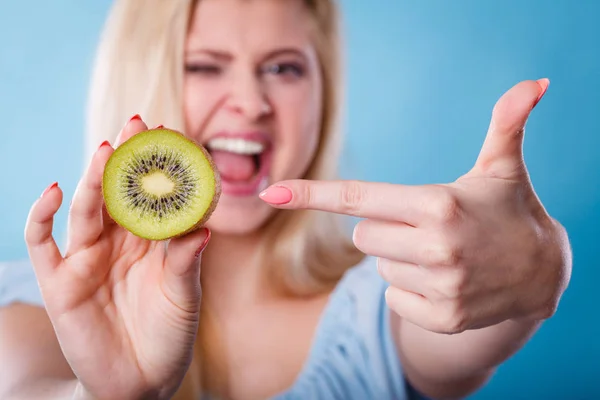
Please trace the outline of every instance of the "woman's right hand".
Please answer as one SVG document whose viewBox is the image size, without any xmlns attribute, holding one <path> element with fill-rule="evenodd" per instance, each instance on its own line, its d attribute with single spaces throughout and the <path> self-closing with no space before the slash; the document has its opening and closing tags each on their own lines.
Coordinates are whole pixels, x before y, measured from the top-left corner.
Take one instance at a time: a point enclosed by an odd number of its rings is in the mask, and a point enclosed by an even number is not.
<svg viewBox="0 0 600 400">
<path fill-rule="evenodd" d="M 165 242 L 143 240 L 120 227 L 106 214 L 101 191 L 101 182 L 105 164 L 114 149 L 106 142 L 98 149 L 77 188 L 69 211 L 68 244 L 64 257 L 60 252 L 52 235 L 53 219 L 62 202 L 63 193 L 57 185 L 51 185 L 33 205 L 27 220 L 25 235 L 29 255 L 35 271 L 46 308 L 64 355 L 84 391 L 93 399 L 169 398 L 177 389 L 190 364 L 198 325 L 201 293 L 199 256 L 209 239 L 210 232 L 205 228 L 170 241 L 167 251 Z M 115 147 L 148 126 L 138 118 L 132 118 L 117 137 Z"/>
</svg>

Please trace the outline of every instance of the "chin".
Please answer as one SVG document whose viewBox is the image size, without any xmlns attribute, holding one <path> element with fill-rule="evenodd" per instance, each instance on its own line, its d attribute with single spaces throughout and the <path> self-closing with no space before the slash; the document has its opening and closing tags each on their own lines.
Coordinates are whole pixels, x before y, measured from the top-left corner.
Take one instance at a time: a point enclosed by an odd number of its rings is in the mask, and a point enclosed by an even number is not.
<svg viewBox="0 0 600 400">
<path fill-rule="evenodd" d="M 217 234 L 228 235 L 247 235 L 257 232 L 274 215 L 276 210 L 271 207 L 258 198 L 232 199 L 225 195 L 220 201 L 206 225 L 212 231 Z"/>
</svg>

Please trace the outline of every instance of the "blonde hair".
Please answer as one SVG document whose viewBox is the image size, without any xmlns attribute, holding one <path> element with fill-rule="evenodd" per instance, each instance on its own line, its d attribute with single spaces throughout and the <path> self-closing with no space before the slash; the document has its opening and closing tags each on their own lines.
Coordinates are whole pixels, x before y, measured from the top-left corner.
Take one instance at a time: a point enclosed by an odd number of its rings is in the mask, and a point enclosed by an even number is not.
<svg viewBox="0 0 600 400">
<path fill-rule="evenodd" d="M 109 15 L 98 49 L 93 72 L 87 114 L 86 160 L 90 158 L 100 142 L 113 139 L 130 116 L 139 113 L 150 126 L 160 124 L 185 132 L 182 98 L 184 45 L 191 16 L 198 0 L 116 0 Z M 363 256 L 353 245 L 335 214 L 298 210 L 277 213 L 265 230 L 268 244 L 265 257 L 271 269 L 274 284 L 290 295 L 312 295 L 322 293 L 332 289 L 347 269 L 357 264 Z M 319 145 L 311 165 L 303 178 L 324 180 L 336 178 L 339 157 L 342 146 L 341 121 L 342 88 L 341 45 L 338 7 L 335 0 L 302 0 L 312 18 L 315 47 L 318 53 L 323 80 L 323 109 Z M 221 357 L 212 342 L 218 338 L 207 319 L 210 314 L 203 312 L 198 345 L 203 356 L 201 362 L 194 362 L 176 398 L 183 399 L 192 392 L 197 397 L 202 386 L 193 375 L 199 374 L 199 365 L 210 366 L 202 369 L 204 385 L 219 391 Z"/>
</svg>

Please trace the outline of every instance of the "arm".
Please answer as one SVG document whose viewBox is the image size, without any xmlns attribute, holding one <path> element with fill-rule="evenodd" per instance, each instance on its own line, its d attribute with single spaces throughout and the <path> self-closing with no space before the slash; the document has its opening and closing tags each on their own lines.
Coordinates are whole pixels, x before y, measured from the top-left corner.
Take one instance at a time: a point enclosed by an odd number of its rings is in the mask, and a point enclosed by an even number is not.
<svg viewBox="0 0 600 400">
<path fill-rule="evenodd" d="M 3 372 L 0 376 L 0 398 L 8 400 L 29 398 L 60 399 L 71 399 L 84 398 L 74 396 L 78 383 L 63 355 L 48 316 L 43 308 L 21 304 L 14 304 L 0 309 L 0 368 Z"/>
<path fill-rule="evenodd" d="M 513 355 L 532 337 L 541 325 L 544 318 L 549 318 L 555 313 L 559 298 L 566 288 L 571 275 L 572 261 L 571 251 L 566 231 L 557 221 L 553 220 L 555 226 L 554 245 L 550 245 L 544 264 L 553 266 L 552 270 L 559 271 L 558 284 L 546 304 L 551 304 L 547 309 L 546 314 L 539 317 L 509 319 L 494 325 L 479 329 L 468 330 L 452 335 L 436 333 L 422 328 L 400 317 L 392 311 L 391 327 L 405 372 L 407 378 L 415 389 L 427 396 L 438 399 L 451 399 L 465 397 L 484 385 L 500 364 Z M 543 290 L 538 287 L 532 291 L 543 295 Z M 545 280 L 546 286 L 550 286 L 550 280 Z"/>
<path fill-rule="evenodd" d="M 469 395 L 484 385 L 492 375 L 498 365 L 518 351 L 536 331 L 540 323 L 532 321 L 523 322 L 506 321 L 497 325 L 477 330 L 471 330 L 455 335 L 438 334 L 421 328 L 399 317 L 392 311 L 393 328 L 400 357 L 407 379 L 416 390 L 429 397 L 436 399 L 458 399 Z"/>
<path fill-rule="evenodd" d="M 408 378 L 422 393 L 439 398 L 464 396 L 483 384 L 497 365 L 520 348 L 539 326 L 539 322 L 553 314 L 570 278 L 571 270 L 571 254 L 565 229 L 550 217 L 534 191 L 522 152 L 526 121 L 545 93 L 550 81 L 541 79 L 517 84 L 502 96 L 494 107 L 489 128 L 478 157 L 472 169 L 450 184 L 408 185 L 353 181 L 323 181 L 289 180 L 276 182 L 261 194 L 262 199 L 277 208 L 321 210 L 363 218 L 355 227 L 352 238 L 355 246 L 364 253 L 378 258 L 379 274 L 391 285 L 386 292 L 386 304 L 403 320 L 394 322 L 393 332 Z M 282 205 L 278 196 L 270 194 L 271 187 L 290 191 L 290 200 Z"/>
</svg>

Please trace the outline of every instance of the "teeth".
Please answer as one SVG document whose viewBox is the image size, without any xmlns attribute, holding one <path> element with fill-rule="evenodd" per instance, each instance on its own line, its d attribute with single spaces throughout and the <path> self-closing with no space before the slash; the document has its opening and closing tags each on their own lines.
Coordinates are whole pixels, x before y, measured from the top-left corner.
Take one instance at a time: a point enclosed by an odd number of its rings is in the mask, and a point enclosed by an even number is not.
<svg viewBox="0 0 600 400">
<path fill-rule="evenodd" d="M 262 153 L 266 147 L 262 143 L 254 141 L 238 138 L 213 138 L 208 142 L 207 147 L 212 150 L 217 150 L 226 151 L 239 154 L 254 155 Z"/>
</svg>

